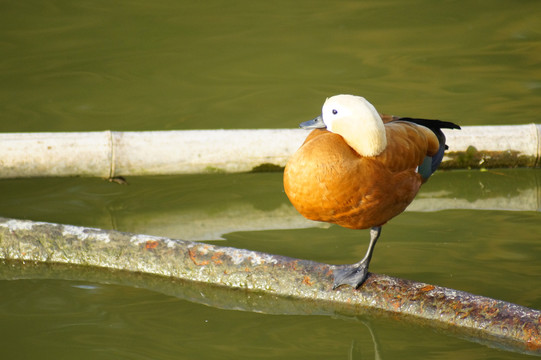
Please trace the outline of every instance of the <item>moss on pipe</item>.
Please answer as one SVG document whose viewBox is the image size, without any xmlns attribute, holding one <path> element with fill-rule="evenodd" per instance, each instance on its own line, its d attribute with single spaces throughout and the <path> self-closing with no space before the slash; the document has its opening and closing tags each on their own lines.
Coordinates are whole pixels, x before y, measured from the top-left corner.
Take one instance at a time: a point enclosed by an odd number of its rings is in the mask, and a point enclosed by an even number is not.
<svg viewBox="0 0 541 360">
<path fill-rule="evenodd" d="M 352 315 L 373 314 L 395 317 L 415 323 L 447 330 L 453 333 L 497 346 L 524 352 L 541 354 L 541 311 L 505 302 L 437 286 L 372 273 L 359 290 L 344 287 L 332 291 L 332 276 L 335 266 L 252 251 L 152 236 L 65 225 L 0 218 L 0 258 L 37 263 L 76 265 L 86 268 L 103 268 L 127 271 L 133 274 L 148 274 L 230 289 L 244 289 L 246 293 L 264 293 L 274 297 L 279 302 L 294 302 L 306 312 L 327 313 L 340 313 Z"/>
<path fill-rule="evenodd" d="M 533 167 L 537 167 L 538 157 L 531 155 L 524 155 L 517 151 L 510 150 L 498 151 L 481 151 L 472 146 L 468 146 L 467 151 L 458 152 L 456 151 L 446 152 L 446 160 L 441 165 L 441 169 L 455 169 L 504 168 Z"/>
</svg>

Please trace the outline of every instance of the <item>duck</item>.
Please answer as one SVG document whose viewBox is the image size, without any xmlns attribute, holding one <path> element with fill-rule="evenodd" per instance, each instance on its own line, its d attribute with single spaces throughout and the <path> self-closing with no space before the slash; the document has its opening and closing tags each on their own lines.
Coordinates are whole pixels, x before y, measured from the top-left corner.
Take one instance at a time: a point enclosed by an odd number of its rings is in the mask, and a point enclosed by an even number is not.
<svg viewBox="0 0 541 360">
<path fill-rule="evenodd" d="M 373 105 L 361 96 L 342 94 L 327 98 L 322 107 L 321 115 L 300 124 L 301 128 L 312 130 L 298 150 L 289 158 L 284 170 L 283 183 L 286 195 L 299 213 L 311 220 L 333 223 L 349 229 L 370 229 L 370 241 L 364 257 L 358 262 L 353 264 L 337 265 L 333 267 L 333 290 L 345 284 L 357 289 L 368 277 L 368 268 L 383 225 L 404 211 L 413 200 L 421 187 L 438 168 L 448 147 L 445 136 L 441 129 L 460 129 L 459 125 L 446 121 L 393 116 L 380 114 Z"/>
</svg>

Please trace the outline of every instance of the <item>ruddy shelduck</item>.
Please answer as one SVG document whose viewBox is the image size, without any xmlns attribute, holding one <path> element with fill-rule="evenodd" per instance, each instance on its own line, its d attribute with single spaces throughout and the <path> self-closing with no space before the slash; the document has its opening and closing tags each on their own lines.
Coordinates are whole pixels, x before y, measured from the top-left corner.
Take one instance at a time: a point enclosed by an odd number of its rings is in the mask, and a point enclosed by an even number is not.
<svg viewBox="0 0 541 360">
<path fill-rule="evenodd" d="M 284 189 L 293 206 L 308 219 L 333 223 L 352 229 L 370 229 L 370 242 L 366 254 L 362 260 L 354 264 L 336 266 L 334 270 L 334 288 L 343 285 L 360 286 L 367 277 L 369 264 L 383 225 L 392 218 L 404 211 L 413 200 L 422 184 L 426 181 L 441 163 L 446 146 L 442 128 L 461 129 L 458 125 L 446 121 L 381 116 L 365 98 L 351 95 L 337 95 L 327 99 L 323 105 L 321 116 L 301 124 L 302 128 L 313 129 L 297 152 L 289 160 L 284 171 Z"/>
</svg>

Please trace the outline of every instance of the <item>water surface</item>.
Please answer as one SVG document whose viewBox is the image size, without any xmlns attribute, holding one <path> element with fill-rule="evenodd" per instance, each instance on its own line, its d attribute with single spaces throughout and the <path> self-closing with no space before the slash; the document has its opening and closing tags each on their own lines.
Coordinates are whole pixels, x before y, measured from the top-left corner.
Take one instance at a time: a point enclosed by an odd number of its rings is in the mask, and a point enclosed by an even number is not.
<svg viewBox="0 0 541 360">
<path fill-rule="evenodd" d="M 401 115 L 445 119 L 465 125 L 520 124 L 538 122 L 541 104 L 541 4 L 537 1 L 345 1 L 203 2 L 171 1 L 38 1 L 0 2 L 0 132 L 254 128 L 290 128 L 318 114 L 325 98 L 338 92 L 365 95 L 380 111 Z M 222 309 L 146 288 L 73 278 L 47 279 L 36 277 L 0 282 L 0 336 L 5 358 L 97 359 L 288 358 L 515 359 L 525 357 L 445 334 L 389 320 L 257 313 Z M 366 249 L 368 233 L 336 227 L 310 227 L 282 220 L 296 216 L 283 193 L 280 173 L 129 178 L 127 186 L 86 178 L 0 180 L 0 216 L 116 229 L 204 241 L 332 263 L 356 262 Z M 428 182 L 412 209 L 386 224 L 372 264 L 372 271 L 463 290 L 541 309 L 540 170 L 511 170 L 439 172 Z"/>
</svg>

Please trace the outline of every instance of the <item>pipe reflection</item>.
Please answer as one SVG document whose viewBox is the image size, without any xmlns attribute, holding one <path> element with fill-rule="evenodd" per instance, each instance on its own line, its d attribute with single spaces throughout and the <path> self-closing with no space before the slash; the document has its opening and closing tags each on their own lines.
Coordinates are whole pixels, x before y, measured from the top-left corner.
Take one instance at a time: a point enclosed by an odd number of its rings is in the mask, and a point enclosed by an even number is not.
<svg viewBox="0 0 541 360">
<path fill-rule="evenodd" d="M 0 216 L 65 223 L 191 240 L 223 240 L 225 234 L 234 232 L 295 229 L 331 226 L 326 223 L 315 222 L 304 219 L 291 205 L 283 192 L 281 172 L 271 173 L 192 175 L 188 176 L 128 178 L 128 186 L 113 184 L 95 179 L 83 178 L 0 180 L 0 192 L 4 195 L 0 207 Z M 429 212 L 456 209 L 508 211 L 541 211 L 541 169 L 504 169 L 486 171 L 439 171 L 423 186 L 420 193 L 406 211 L 413 212 Z"/>
<path fill-rule="evenodd" d="M 140 233 L 147 233 L 168 236 L 172 234 L 187 240 L 222 240 L 224 235 L 231 232 L 271 230 L 297 229 L 313 227 L 328 227 L 330 224 L 311 221 L 303 218 L 285 198 L 275 207 L 268 209 L 261 208 L 260 203 L 261 199 L 253 198 L 229 202 L 218 207 L 212 204 L 188 209 L 184 208 L 170 209 L 166 211 L 140 214 L 141 218 L 137 217 L 126 217 L 114 212 L 110 213 L 119 228 Z M 430 212 L 455 209 L 510 211 L 541 211 L 541 170 L 497 170 L 483 172 L 475 171 L 457 171 L 441 172 L 428 181 L 413 203 L 405 210 L 412 212 Z"/>
</svg>

